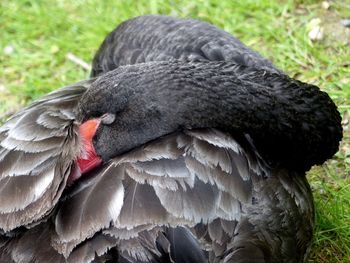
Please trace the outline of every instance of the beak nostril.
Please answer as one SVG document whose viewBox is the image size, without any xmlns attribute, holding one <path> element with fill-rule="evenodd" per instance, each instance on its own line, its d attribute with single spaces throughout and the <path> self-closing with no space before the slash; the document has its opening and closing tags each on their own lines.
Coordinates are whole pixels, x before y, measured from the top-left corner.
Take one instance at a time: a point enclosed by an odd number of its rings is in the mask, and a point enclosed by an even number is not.
<svg viewBox="0 0 350 263">
<path fill-rule="evenodd" d="M 115 120 L 116 117 L 115 114 L 111 113 L 104 113 L 106 114 L 102 115 L 101 120 L 102 123 L 107 125 L 112 124 Z"/>
</svg>

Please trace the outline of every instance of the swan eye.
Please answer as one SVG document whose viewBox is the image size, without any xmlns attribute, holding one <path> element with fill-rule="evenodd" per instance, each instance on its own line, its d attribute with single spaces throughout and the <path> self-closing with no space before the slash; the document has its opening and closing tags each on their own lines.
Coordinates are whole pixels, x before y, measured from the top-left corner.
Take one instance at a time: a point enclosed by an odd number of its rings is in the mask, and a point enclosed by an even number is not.
<svg viewBox="0 0 350 263">
<path fill-rule="evenodd" d="M 109 113 L 105 113 L 105 114 L 101 116 L 101 121 L 102 123 L 107 125 L 112 124 L 115 120 L 115 114 Z"/>
</svg>

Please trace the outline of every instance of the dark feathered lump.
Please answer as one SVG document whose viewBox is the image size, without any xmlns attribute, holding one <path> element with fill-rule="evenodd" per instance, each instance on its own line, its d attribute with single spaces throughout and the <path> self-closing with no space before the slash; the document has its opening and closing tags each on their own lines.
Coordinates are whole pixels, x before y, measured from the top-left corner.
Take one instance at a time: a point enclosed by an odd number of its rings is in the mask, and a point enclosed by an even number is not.
<svg viewBox="0 0 350 263">
<path fill-rule="evenodd" d="M 206 128 L 211 127 L 237 134 L 249 134 L 262 157 L 273 166 L 279 165 L 292 169 L 304 171 L 309 169 L 312 165 L 319 164 L 332 157 L 337 150 L 342 136 L 341 118 L 336 106 L 328 95 L 317 87 L 292 79 L 285 75 L 266 69 L 259 69 L 238 65 L 232 62 L 195 62 L 172 61 L 168 62 L 154 62 L 120 67 L 97 79 L 79 102 L 79 118 L 84 119 L 99 116 L 106 112 L 116 113 L 116 119 L 113 124 L 102 126 L 98 131 L 95 138 L 98 153 L 106 160 L 146 142 L 180 129 Z"/>
<path fill-rule="evenodd" d="M 107 37 L 94 59 L 92 76 L 100 78 L 84 81 L 51 93 L 21 111 L 0 128 L 0 262 L 115 262 L 306 262 L 314 227 L 314 208 L 311 190 L 305 176 L 305 169 L 328 158 L 337 150 L 341 135 L 340 116 L 330 98 L 316 87 L 289 78 L 268 61 L 227 33 L 206 23 L 161 16 L 145 16 L 126 21 Z M 79 173 L 81 159 L 94 165 L 88 174 Z M 97 151 L 106 162 L 101 163 Z"/>
<path fill-rule="evenodd" d="M 232 75 L 222 93 L 218 92 L 218 87 L 207 99 L 195 101 L 197 94 L 192 97 L 191 102 L 183 107 L 188 107 L 188 122 L 194 121 L 189 127 L 202 127 L 206 122 L 231 132 L 248 132 L 253 138 L 257 147 L 271 165 L 281 165 L 293 169 L 303 171 L 310 169 L 311 165 L 320 164 L 332 157 L 337 150 L 342 136 L 341 117 L 335 105 L 328 95 L 314 86 L 290 78 L 274 66 L 271 62 L 247 47 L 232 35 L 208 23 L 191 19 L 182 19 L 166 16 L 157 16 L 149 15 L 134 18 L 126 21 L 121 24 L 106 37 L 95 56 L 93 62 L 91 76 L 95 77 L 121 66 L 153 61 L 168 61 L 177 60 L 187 62 L 212 61 L 227 61 L 229 65 L 227 75 Z M 207 103 L 212 98 L 216 107 L 207 115 L 209 109 L 202 111 L 189 110 L 192 105 Z M 193 85 L 199 85 L 207 80 L 206 75 L 197 72 L 191 82 L 187 82 L 186 87 Z M 244 89 L 245 85 L 250 86 L 250 102 L 245 96 L 239 97 L 238 89 Z M 239 113 L 235 117 L 236 111 L 230 111 L 232 106 L 226 104 L 231 102 L 241 103 Z M 122 109 L 128 100 L 124 95 L 116 99 L 118 107 Z M 222 75 L 217 77 L 221 88 L 225 85 L 222 79 L 227 77 Z M 153 117 L 158 120 L 161 113 L 153 108 Z M 143 141 L 140 134 L 130 134 L 133 139 Z M 214 116 L 225 115 L 232 117 L 215 120 Z M 235 73 L 230 71 L 234 64 L 240 65 Z M 215 88 L 217 78 L 208 79 Z M 142 104 L 138 106 L 152 109 L 151 105 Z M 224 95 L 227 90 L 233 98 L 229 98 Z M 184 124 L 175 123 L 175 126 L 181 128 Z M 182 104 L 183 99 L 179 99 L 177 103 Z M 187 80 L 190 81 L 191 76 L 186 76 Z M 171 83 L 171 89 L 177 84 Z M 141 92 L 147 92 L 145 87 Z M 192 115 L 197 115 L 195 121 Z M 166 130 L 167 123 L 163 123 Z M 182 115 L 179 119 L 187 117 Z M 103 132 L 99 136 L 104 137 Z"/>
</svg>

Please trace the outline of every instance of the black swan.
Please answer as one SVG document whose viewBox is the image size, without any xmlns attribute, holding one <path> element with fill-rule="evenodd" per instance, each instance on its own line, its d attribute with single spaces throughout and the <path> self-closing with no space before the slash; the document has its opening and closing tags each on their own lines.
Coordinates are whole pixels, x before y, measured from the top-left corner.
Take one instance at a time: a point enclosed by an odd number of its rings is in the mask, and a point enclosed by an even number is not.
<svg viewBox="0 0 350 263">
<path fill-rule="evenodd" d="M 290 78 L 229 34 L 207 23 L 161 16 L 144 16 L 124 22 L 105 39 L 94 59 L 91 79 L 57 90 L 36 101 L 9 119 L 0 129 L 0 262 L 302 262 L 306 260 L 313 230 L 314 216 L 312 195 L 304 173 L 313 165 L 322 163 L 337 151 L 342 132 L 339 113 L 329 96 L 315 87 Z"/>
</svg>

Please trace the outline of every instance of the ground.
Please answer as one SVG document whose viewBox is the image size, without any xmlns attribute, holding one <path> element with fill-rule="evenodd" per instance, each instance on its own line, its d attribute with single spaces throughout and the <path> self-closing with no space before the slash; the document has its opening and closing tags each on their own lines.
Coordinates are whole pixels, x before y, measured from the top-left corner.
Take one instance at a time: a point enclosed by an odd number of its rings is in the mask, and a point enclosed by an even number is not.
<svg viewBox="0 0 350 263">
<path fill-rule="evenodd" d="M 267 57 L 288 74 L 303 81 L 312 83 L 329 93 L 337 104 L 343 117 L 344 137 L 339 152 L 323 166 L 313 168 L 308 175 L 315 197 L 317 225 L 311 255 L 310 262 L 350 262 L 350 134 L 349 130 L 350 96 L 350 27 L 346 27 L 346 19 L 350 19 L 350 0 L 328 1 L 303 0 L 293 1 L 282 1 L 256 0 L 240 1 L 234 0 L 208 1 L 200 0 L 184 2 L 179 1 L 143 0 L 138 1 L 60 0 L 1 0 L 0 8 L 0 120 L 4 120 L 20 108 L 49 91 L 89 77 L 87 68 L 74 60 L 77 58 L 90 63 L 94 53 L 106 34 L 122 21 L 135 16 L 145 14 L 162 14 L 196 18 L 210 22 L 240 38 L 244 43 Z"/>
</svg>

